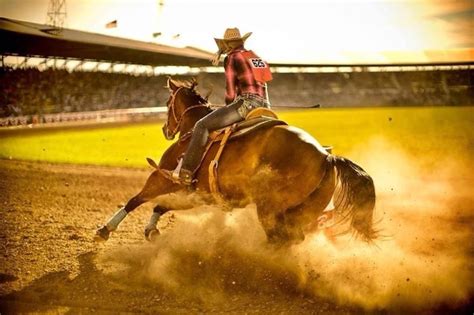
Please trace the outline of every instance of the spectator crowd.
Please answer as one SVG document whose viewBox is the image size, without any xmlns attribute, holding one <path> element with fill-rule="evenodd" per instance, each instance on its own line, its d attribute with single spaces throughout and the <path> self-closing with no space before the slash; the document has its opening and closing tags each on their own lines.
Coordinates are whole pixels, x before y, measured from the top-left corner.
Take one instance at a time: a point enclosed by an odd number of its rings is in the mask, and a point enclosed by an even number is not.
<svg viewBox="0 0 474 315">
<path fill-rule="evenodd" d="M 473 70 L 459 70 L 449 70 L 382 72 L 291 73 L 275 73 L 269 89 L 271 102 L 275 106 L 313 106 L 317 104 L 327 107 L 362 106 L 405 106 L 450 105 L 473 105 L 474 93 Z M 167 76 L 163 75 L 156 76 L 101 72 L 69 71 L 57 69 L 49 69 L 42 71 L 35 68 L 17 68 L 1 67 L 0 72 L 0 86 L 2 91 L 0 101 L 0 117 L 35 115 L 131 108 L 165 106 L 169 93 L 165 87 Z M 197 76 L 199 84 L 198 88 L 204 95 L 211 91 L 211 102 L 217 104 L 222 103 L 225 89 L 225 82 L 223 73 L 202 73 Z M 191 76 L 175 76 L 179 79 L 189 79 Z"/>
</svg>

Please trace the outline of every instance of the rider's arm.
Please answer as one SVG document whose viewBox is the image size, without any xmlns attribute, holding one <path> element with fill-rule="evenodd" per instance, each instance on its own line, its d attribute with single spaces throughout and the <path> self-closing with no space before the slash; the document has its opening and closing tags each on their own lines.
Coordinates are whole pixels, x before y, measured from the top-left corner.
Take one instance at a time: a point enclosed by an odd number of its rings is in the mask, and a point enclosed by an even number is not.
<svg viewBox="0 0 474 315">
<path fill-rule="evenodd" d="M 235 98 L 237 93 L 237 74 L 235 71 L 233 59 L 233 55 L 228 55 L 225 59 L 224 63 L 226 82 L 225 104 L 229 104 L 234 101 Z"/>
</svg>

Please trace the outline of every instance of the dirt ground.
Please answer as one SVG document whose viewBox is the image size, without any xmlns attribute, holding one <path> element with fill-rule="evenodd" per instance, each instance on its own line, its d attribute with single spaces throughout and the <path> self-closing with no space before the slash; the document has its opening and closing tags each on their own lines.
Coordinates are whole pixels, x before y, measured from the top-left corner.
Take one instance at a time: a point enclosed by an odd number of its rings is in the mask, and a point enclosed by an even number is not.
<svg viewBox="0 0 474 315">
<path fill-rule="evenodd" d="M 310 238 L 301 246 L 286 252 L 267 248 L 251 207 L 236 210 L 235 214 L 217 214 L 218 210 L 210 206 L 201 205 L 193 211 L 171 213 L 161 220 L 162 239 L 155 243 L 145 242 L 142 231 L 152 211 L 152 205 L 144 205 L 129 215 L 107 243 L 93 243 L 93 235 L 97 225 L 103 223 L 119 207 L 140 190 L 150 171 L 87 166 L 77 166 L 0 160 L 0 314 L 32 312 L 43 313 L 148 313 L 173 314 L 177 313 L 284 314 L 343 314 L 367 312 L 440 314 L 449 313 L 472 313 L 474 309 L 472 283 L 474 250 L 472 177 L 450 175 L 449 181 L 429 189 L 423 199 L 432 201 L 426 216 L 405 210 L 423 207 L 413 195 L 419 182 L 395 195 L 393 183 L 385 183 L 379 188 L 378 215 L 385 224 L 385 239 L 372 246 L 358 243 L 346 251 L 341 244 L 329 244 L 321 235 Z M 446 204 L 450 205 L 450 214 L 440 210 Z"/>
</svg>

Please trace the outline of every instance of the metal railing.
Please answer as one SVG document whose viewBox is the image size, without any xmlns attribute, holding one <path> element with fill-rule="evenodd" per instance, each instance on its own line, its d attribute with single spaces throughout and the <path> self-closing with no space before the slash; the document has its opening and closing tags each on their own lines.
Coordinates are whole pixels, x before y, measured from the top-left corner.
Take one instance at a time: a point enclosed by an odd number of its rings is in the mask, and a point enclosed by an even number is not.
<svg viewBox="0 0 474 315">
<path fill-rule="evenodd" d="M 36 115 L 14 116 L 0 118 L 0 127 L 18 126 L 39 125 L 62 124 L 74 123 L 75 122 L 81 123 L 98 122 L 96 123 L 126 121 L 151 117 L 162 119 L 166 118 L 167 108 L 165 107 L 147 107 L 143 108 L 117 109 L 94 111 L 76 112 Z"/>
</svg>

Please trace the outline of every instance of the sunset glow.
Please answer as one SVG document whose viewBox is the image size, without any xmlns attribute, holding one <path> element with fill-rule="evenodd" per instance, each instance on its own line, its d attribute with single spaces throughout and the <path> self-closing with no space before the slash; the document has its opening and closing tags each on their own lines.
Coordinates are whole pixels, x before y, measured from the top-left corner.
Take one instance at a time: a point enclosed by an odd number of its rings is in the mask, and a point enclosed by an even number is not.
<svg viewBox="0 0 474 315">
<path fill-rule="evenodd" d="M 253 32 L 246 45 L 272 62 L 319 63 L 387 63 L 400 62 L 473 61 L 473 20 L 474 4 L 468 0 L 367 0 L 363 1 L 353 0 L 274 1 L 266 0 L 221 1 L 163 0 L 161 7 L 159 0 L 128 1 L 124 0 L 67 0 L 68 13 L 66 27 L 177 46 L 193 46 L 210 51 L 216 50 L 213 37 L 221 37 L 226 27 L 239 27 L 242 33 Z M 25 1 L 0 0 L 0 14 L 6 17 L 42 23 L 46 21 L 47 0 Z M 119 21 L 116 29 L 106 29 L 105 24 L 113 20 Z M 162 32 L 160 36 L 153 38 L 152 33 Z"/>
</svg>

